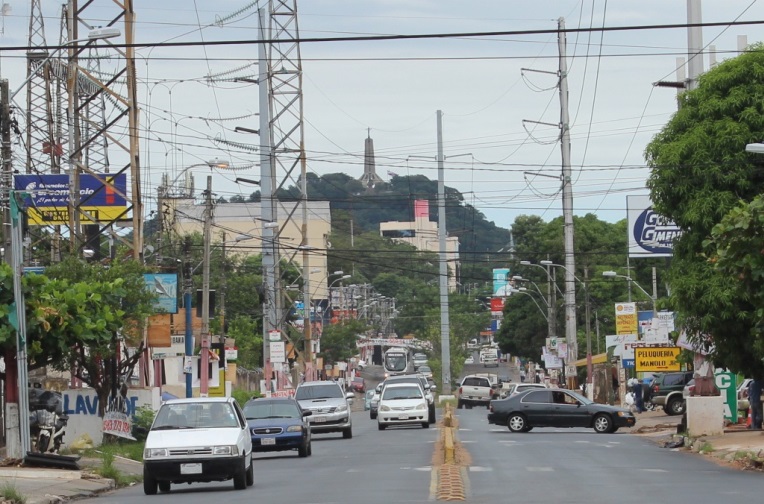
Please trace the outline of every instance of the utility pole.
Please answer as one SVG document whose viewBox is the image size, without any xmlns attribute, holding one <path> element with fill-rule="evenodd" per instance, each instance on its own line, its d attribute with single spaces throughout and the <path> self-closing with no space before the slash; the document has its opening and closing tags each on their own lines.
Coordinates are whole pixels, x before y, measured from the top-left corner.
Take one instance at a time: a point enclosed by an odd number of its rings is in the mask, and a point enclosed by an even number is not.
<svg viewBox="0 0 764 504">
<path fill-rule="evenodd" d="M 442 111 L 437 110 L 437 155 L 438 177 L 438 210 L 439 214 L 438 225 L 439 249 L 439 262 L 441 333 L 442 386 L 442 394 L 447 395 L 451 394 L 450 356 L 450 335 L 448 293 L 448 270 L 446 248 L 446 216 L 444 170 L 444 160 L 442 130 Z"/>
<path fill-rule="evenodd" d="M 590 297 L 588 291 L 588 266 L 584 271 L 584 293 L 586 297 L 585 301 L 586 313 L 586 349 L 587 353 L 586 355 L 587 375 L 586 380 L 587 396 L 593 397 L 590 392 L 592 384 L 593 370 L 592 355 L 591 340 L 590 307 Z"/>
<path fill-rule="evenodd" d="M 271 133 L 269 95 L 268 62 L 265 43 L 260 43 L 258 47 L 259 107 L 260 154 L 261 176 L 260 180 L 261 194 L 261 215 L 264 221 L 262 247 L 262 263 L 264 287 L 263 318 L 263 367 L 265 371 L 264 379 L 267 392 L 271 391 L 270 332 L 280 332 L 277 299 L 277 286 L 276 265 L 278 264 L 276 238 L 273 227 L 268 224 L 277 223 L 277 214 L 273 194 L 275 176 L 271 146 Z M 268 21 L 268 9 L 262 8 L 258 10 L 259 22 L 259 38 L 264 41 L 270 39 L 267 33 Z"/>
<path fill-rule="evenodd" d="M 564 224 L 565 281 L 566 340 L 568 349 L 566 363 L 566 374 L 568 378 L 568 388 L 575 389 L 576 373 L 575 362 L 578 356 L 577 345 L 575 278 L 573 203 L 572 183 L 570 157 L 570 134 L 569 125 L 567 68 L 566 49 L 566 38 L 564 18 L 559 18 L 558 22 L 559 72 L 559 85 L 561 116 L 560 126 L 561 130 L 562 176 L 562 193 Z"/>
<path fill-rule="evenodd" d="M 192 280 L 193 268 L 191 256 L 191 237 L 187 235 L 184 239 L 184 258 L 185 262 L 184 271 L 184 296 L 185 318 L 185 336 L 184 340 L 185 348 L 184 369 L 186 361 L 190 361 L 193 355 L 193 325 L 192 305 L 192 294 L 193 282 Z M 193 396 L 192 385 L 192 373 L 187 371 L 185 375 L 186 393 L 186 398 L 190 398 Z"/>
<path fill-rule="evenodd" d="M 210 271 L 211 226 L 212 222 L 213 207 L 212 198 L 212 177 L 207 175 L 207 187 L 205 193 L 204 234 L 203 280 L 202 291 L 202 316 L 201 339 L 201 359 L 200 382 L 200 396 L 204 397 L 208 395 L 209 373 L 208 367 L 209 363 L 210 333 L 209 322 Z"/>
<path fill-rule="evenodd" d="M 702 51 L 703 47 L 702 38 L 702 26 L 691 26 L 702 23 L 701 4 L 701 0 L 687 0 L 687 7 L 688 29 L 688 72 L 687 89 L 692 90 L 697 88 L 699 76 L 703 73 L 704 65 Z"/>
<path fill-rule="evenodd" d="M 12 161 L 11 138 L 10 95 L 8 79 L 4 79 L 0 81 L 0 135 L 2 144 L 0 148 L 2 155 L 2 178 L 0 181 L 0 186 L 2 190 L 0 193 L 0 208 L 3 214 L 3 227 L 2 231 L 4 254 L 4 262 L 11 264 L 11 219 L 9 207 L 9 197 L 12 184 Z"/>
</svg>

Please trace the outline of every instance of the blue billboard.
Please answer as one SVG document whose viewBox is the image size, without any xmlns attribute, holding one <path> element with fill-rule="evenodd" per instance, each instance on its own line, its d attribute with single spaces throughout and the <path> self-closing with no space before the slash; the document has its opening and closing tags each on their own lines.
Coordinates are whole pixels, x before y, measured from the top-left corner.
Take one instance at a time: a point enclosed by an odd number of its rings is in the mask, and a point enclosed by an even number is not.
<svg viewBox="0 0 764 504">
<path fill-rule="evenodd" d="M 493 296 L 499 297 L 501 296 L 505 297 L 510 295 L 509 274 L 511 269 L 507 268 L 495 268 L 493 271 Z"/>
<path fill-rule="evenodd" d="M 172 273 L 170 274 L 144 274 L 144 278 L 147 288 L 158 296 L 154 306 L 157 310 L 165 313 L 178 314 L 178 285 L 177 274 Z"/>
</svg>

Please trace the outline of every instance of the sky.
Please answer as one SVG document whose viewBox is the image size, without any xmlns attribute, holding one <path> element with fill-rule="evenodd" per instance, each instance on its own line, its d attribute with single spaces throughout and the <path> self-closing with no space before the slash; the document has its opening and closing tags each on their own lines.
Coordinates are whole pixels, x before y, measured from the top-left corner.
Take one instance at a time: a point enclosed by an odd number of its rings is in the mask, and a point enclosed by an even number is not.
<svg viewBox="0 0 764 504">
<path fill-rule="evenodd" d="M 538 215 L 547 221 L 561 215 L 561 151 L 559 142 L 560 104 L 557 82 L 558 58 L 557 23 L 563 17 L 566 28 L 633 26 L 686 23 L 686 0 L 490 0 L 469 2 L 446 0 L 305 0 L 297 2 L 300 43 L 303 84 L 304 140 L 308 171 L 319 175 L 342 172 L 357 178 L 362 175 L 364 140 L 369 134 L 374 141 L 377 172 L 386 181 L 393 175 L 423 175 L 437 180 L 436 111 L 442 111 L 445 181 L 500 227 L 509 228 L 518 215 Z M 687 56 L 687 29 L 567 33 L 567 54 L 574 212 L 578 215 L 593 213 L 610 223 L 626 218 L 626 195 L 647 194 L 644 148 L 676 110 L 676 90 L 652 85 L 658 80 L 676 80 L 677 58 Z M 156 204 L 156 189 L 164 172 L 173 180 L 185 169 L 217 157 L 238 170 L 214 170 L 213 190 L 218 196 L 249 195 L 256 187 L 233 183 L 236 177 L 260 179 L 258 152 L 221 146 L 215 139 L 257 145 L 257 135 L 233 131 L 237 127 L 258 129 L 258 85 L 244 83 L 208 81 L 208 74 L 256 77 L 257 45 L 252 43 L 218 46 L 154 47 L 137 49 L 136 66 L 141 114 L 141 158 L 144 204 L 149 212 Z M 257 40 L 257 2 L 242 0 L 134 0 L 137 43 Z M 738 37 L 745 35 L 749 44 L 764 40 L 764 25 L 704 27 L 704 69 L 709 69 L 712 45 L 718 61 L 737 55 Z M 764 20 L 764 0 L 706 0 L 702 7 L 703 23 Z M 25 46 L 28 35 L 30 0 L 6 0 L 0 47 Z M 389 40 L 321 41 L 330 37 L 501 32 L 550 29 L 548 33 Z M 24 51 L 0 51 L 1 74 L 14 90 L 25 78 Z M 42 0 L 48 44 L 58 44 L 60 1 Z M 112 0 L 96 0 L 85 13 L 96 27 L 114 11 Z M 209 168 L 189 168 L 200 188 Z"/>
</svg>

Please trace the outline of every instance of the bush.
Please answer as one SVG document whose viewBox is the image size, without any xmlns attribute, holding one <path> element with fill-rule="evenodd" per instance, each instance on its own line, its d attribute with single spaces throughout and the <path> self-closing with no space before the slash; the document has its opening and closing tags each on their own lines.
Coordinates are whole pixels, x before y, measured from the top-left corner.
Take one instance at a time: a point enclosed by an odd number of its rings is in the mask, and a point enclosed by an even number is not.
<svg viewBox="0 0 764 504">
<path fill-rule="evenodd" d="M 255 391 L 249 391 L 242 389 L 236 389 L 232 391 L 232 397 L 237 401 L 239 405 L 243 407 L 244 404 L 253 398 L 258 398 L 263 396 L 259 392 Z"/>
<path fill-rule="evenodd" d="M 0 489 L 0 499 L 3 502 L 7 502 L 10 504 L 26 504 L 26 497 L 20 493 L 18 489 L 12 484 L 6 482 Z"/>
<path fill-rule="evenodd" d="M 141 406 L 136 409 L 133 419 L 132 435 L 138 440 L 145 439 L 157 413 L 149 406 Z"/>
</svg>

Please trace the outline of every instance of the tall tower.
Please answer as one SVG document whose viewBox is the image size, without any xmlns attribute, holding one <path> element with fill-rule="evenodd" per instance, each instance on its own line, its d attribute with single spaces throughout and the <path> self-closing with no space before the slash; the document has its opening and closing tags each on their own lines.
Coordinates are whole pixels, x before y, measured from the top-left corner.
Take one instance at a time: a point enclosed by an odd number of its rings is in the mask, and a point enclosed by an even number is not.
<svg viewBox="0 0 764 504">
<path fill-rule="evenodd" d="M 369 129 L 365 140 L 364 159 L 364 172 L 361 178 L 359 179 L 362 184 L 368 188 L 373 188 L 377 183 L 381 183 L 384 181 L 376 174 L 375 167 L 375 161 L 373 141 L 370 136 L 370 129 Z"/>
</svg>

